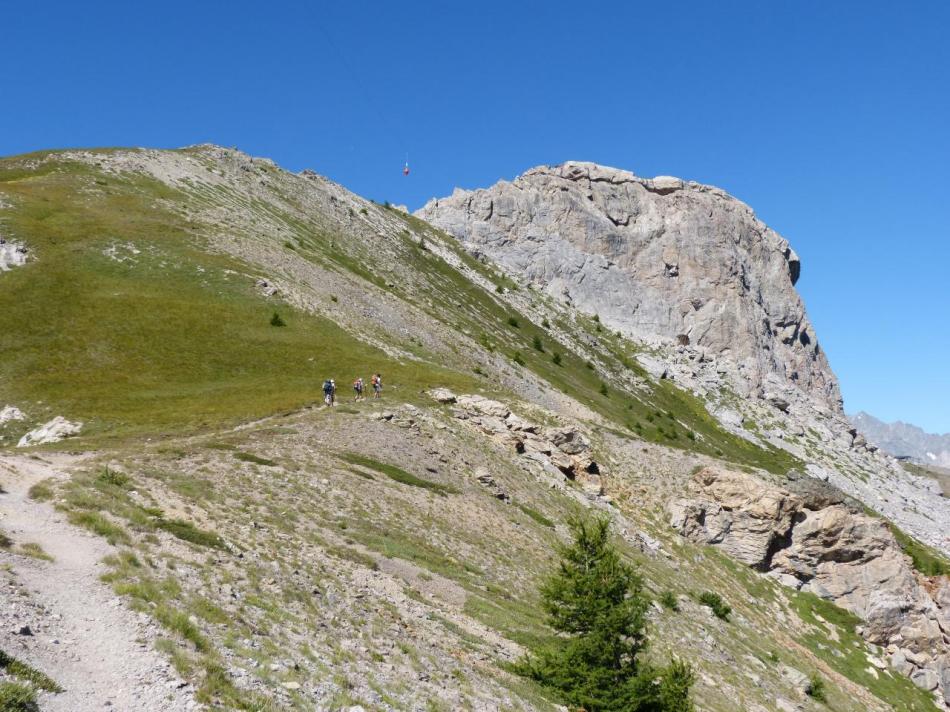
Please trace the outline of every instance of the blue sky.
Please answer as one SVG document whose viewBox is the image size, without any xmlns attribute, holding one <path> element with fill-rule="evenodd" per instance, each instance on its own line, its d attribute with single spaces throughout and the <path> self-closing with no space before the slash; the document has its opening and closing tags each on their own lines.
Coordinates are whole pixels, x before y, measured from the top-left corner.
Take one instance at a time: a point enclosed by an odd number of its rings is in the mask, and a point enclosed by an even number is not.
<svg viewBox="0 0 950 712">
<path fill-rule="evenodd" d="M 569 2 L 393 3 L 227 2 L 85 3 L 37 1 L 0 6 L 5 55 L 0 83 L 0 155 L 52 147 L 118 145 L 173 147 L 207 140 L 273 158 L 293 171 L 310 167 L 371 198 L 418 206 L 428 198 L 513 177 L 531 166 L 571 159 L 597 161 L 646 175 L 668 174 L 719 185 L 751 205 L 761 218 L 789 239 L 804 261 L 800 288 L 821 341 L 842 383 L 847 409 L 916 423 L 931 431 L 950 432 L 950 216 L 950 85 L 949 3 L 783 2 Z M 407 152 L 413 169 L 408 180 L 399 175 Z"/>
</svg>

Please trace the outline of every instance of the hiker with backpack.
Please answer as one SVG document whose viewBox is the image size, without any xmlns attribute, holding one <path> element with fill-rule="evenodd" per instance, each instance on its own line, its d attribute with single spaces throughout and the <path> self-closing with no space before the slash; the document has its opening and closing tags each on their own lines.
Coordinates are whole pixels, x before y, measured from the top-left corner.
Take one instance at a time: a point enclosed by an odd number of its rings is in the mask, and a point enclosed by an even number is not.
<svg viewBox="0 0 950 712">
<path fill-rule="evenodd" d="M 379 399 L 381 395 L 382 385 L 381 375 L 377 372 L 372 378 L 371 382 L 374 392 L 374 399 Z"/>
<path fill-rule="evenodd" d="M 354 381 L 353 386 L 355 393 L 355 400 L 360 401 L 364 399 L 363 395 L 364 391 L 364 382 L 361 376 Z"/>
<path fill-rule="evenodd" d="M 333 379 L 326 379 L 323 385 L 324 401 L 327 406 L 331 406 L 334 404 L 335 396 L 335 383 Z"/>
</svg>

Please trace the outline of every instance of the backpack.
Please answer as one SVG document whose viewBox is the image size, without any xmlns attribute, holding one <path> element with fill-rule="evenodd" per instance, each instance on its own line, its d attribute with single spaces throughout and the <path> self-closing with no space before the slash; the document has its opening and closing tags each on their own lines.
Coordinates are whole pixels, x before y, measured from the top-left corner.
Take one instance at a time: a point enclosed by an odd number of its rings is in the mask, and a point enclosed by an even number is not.
<svg viewBox="0 0 950 712">
<path fill-rule="evenodd" d="M 331 380 L 326 380 L 323 385 L 323 391 L 329 393 L 332 389 L 332 385 L 330 381 Z"/>
</svg>

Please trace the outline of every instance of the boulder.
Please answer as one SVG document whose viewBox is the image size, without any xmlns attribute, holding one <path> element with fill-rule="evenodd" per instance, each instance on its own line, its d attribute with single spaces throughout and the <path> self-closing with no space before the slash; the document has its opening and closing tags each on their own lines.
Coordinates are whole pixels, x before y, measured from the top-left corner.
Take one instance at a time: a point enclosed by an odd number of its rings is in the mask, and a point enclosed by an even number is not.
<svg viewBox="0 0 950 712">
<path fill-rule="evenodd" d="M 457 397 L 453 392 L 445 388 L 436 388 L 428 391 L 427 394 L 439 403 L 448 404 L 452 404 L 457 402 Z"/>
<path fill-rule="evenodd" d="M 18 442 L 18 447 L 25 447 L 58 442 L 64 439 L 78 435 L 82 428 L 82 423 L 73 423 L 60 416 L 59 416 L 24 435 Z"/>
<path fill-rule="evenodd" d="M 8 422 L 24 420 L 26 416 L 19 409 L 14 406 L 9 406 L 9 405 L 0 410 L 0 426 Z"/>
</svg>

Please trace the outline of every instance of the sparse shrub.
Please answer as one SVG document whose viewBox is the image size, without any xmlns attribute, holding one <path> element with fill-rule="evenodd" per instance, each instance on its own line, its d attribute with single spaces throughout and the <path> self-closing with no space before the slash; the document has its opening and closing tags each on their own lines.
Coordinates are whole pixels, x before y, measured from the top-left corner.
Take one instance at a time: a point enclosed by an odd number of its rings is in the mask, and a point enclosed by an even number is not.
<svg viewBox="0 0 950 712">
<path fill-rule="evenodd" d="M 560 366 L 562 363 L 562 358 L 561 354 L 556 352 L 557 353 L 554 353 L 552 357 L 552 361 L 555 365 Z"/>
<path fill-rule="evenodd" d="M 807 694 L 815 700 L 823 703 L 827 701 L 827 697 L 825 687 L 825 681 L 818 675 L 816 674 L 811 677 L 809 687 Z"/>
<path fill-rule="evenodd" d="M 592 318 L 595 323 L 599 323 L 600 322 L 600 318 L 598 314 L 594 314 Z"/>
<path fill-rule="evenodd" d="M 599 393 L 604 396 L 608 396 L 608 388 L 606 383 L 605 382 L 601 382 L 599 388 Z"/>
<path fill-rule="evenodd" d="M 330 301 L 333 303 L 338 303 L 338 297 L 335 295 L 330 295 Z"/>
<path fill-rule="evenodd" d="M 0 549 L 7 549 L 11 548 L 14 542 L 4 533 L 0 532 Z"/>
<path fill-rule="evenodd" d="M 694 441 L 696 440 L 696 436 L 694 432 L 690 430 L 686 430 L 686 436 L 689 440 Z"/>
<path fill-rule="evenodd" d="M 729 621 L 729 616 L 731 612 L 731 607 L 723 600 L 719 594 L 707 591 L 700 594 L 699 598 L 699 602 L 710 608 L 715 616 L 725 621 Z"/>
<path fill-rule="evenodd" d="M 512 356 L 512 360 L 517 364 L 521 366 L 525 366 L 525 362 L 523 357 L 520 351 L 516 351 Z"/>
<path fill-rule="evenodd" d="M 495 289 L 496 293 L 501 294 L 503 294 L 505 290 L 504 289 L 503 285 L 499 284 L 497 284 Z"/>
<path fill-rule="evenodd" d="M 548 319 L 546 317 L 542 319 L 541 326 L 546 329 L 549 329 L 551 325 Z"/>
<path fill-rule="evenodd" d="M 45 481 L 33 484 L 28 491 L 28 496 L 35 501 L 50 501 L 53 497 L 53 491 Z"/>
<path fill-rule="evenodd" d="M 289 241 L 285 241 L 284 243 L 284 247 L 291 250 L 295 251 L 296 249 L 295 245 L 294 245 Z"/>
<path fill-rule="evenodd" d="M 120 471 L 112 470 L 108 467 L 105 467 L 97 477 L 97 481 L 103 484 L 111 485 L 119 487 L 124 487 L 129 483 L 130 479 L 128 475 Z"/>
<path fill-rule="evenodd" d="M 543 353 L 544 349 L 543 344 L 539 336 L 535 335 L 533 338 L 532 343 L 533 348 L 538 351 Z"/>
<path fill-rule="evenodd" d="M 286 325 L 284 321 L 277 312 L 274 312 L 270 320 L 270 325 L 273 327 L 283 327 Z"/>
<path fill-rule="evenodd" d="M 481 376 L 485 376 L 486 374 L 480 367 L 476 365 L 473 369 L 473 372 L 477 375 Z"/>
<path fill-rule="evenodd" d="M 514 328 L 520 328 L 520 324 L 517 318 L 513 316 L 509 316 L 507 320 L 508 325 Z"/>
<path fill-rule="evenodd" d="M 672 592 L 667 590 L 662 593 L 659 598 L 660 603 L 667 609 L 675 612 L 679 610 L 678 602 L 676 596 Z"/>
<path fill-rule="evenodd" d="M 633 568 L 625 563 L 610 541 L 608 518 L 593 520 L 575 519 L 569 520 L 574 542 L 560 548 L 561 560 L 557 569 L 542 585 L 540 592 L 550 625 L 559 633 L 515 666 L 517 671 L 560 693 L 565 702 L 574 707 L 600 711 L 647 710 L 658 712 L 693 712 L 689 691 L 693 681 L 692 668 L 686 663 L 671 659 L 669 666 L 659 669 L 639 659 L 639 654 L 647 643 L 645 625 L 648 602 L 643 593 L 641 580 Z"/>
<path fill-rule="evenodd" d="M 589 360 L 585 362 L 585 367 L 590 370 L 594 370 L 594 364 L 590 361 Z"/>
<path fill-rule="evenodd" d="M 776 652 L 774 650 L 769 652 L 768 657 L 769 662 L 773 663 L 774 664 L 779 662 L 779 658 Z"/>
<path fill-rule="evenodd" d="M 646 420 L 651 423 L 653 423 L 655 419 L 655 417 L 652 413 L 648 413 L 646 416 Z"/>
</svg>

